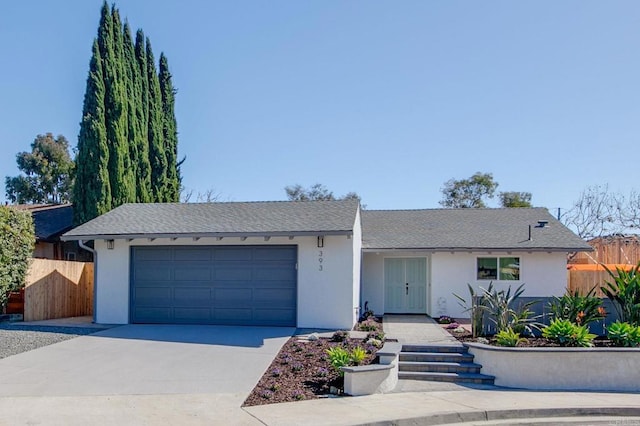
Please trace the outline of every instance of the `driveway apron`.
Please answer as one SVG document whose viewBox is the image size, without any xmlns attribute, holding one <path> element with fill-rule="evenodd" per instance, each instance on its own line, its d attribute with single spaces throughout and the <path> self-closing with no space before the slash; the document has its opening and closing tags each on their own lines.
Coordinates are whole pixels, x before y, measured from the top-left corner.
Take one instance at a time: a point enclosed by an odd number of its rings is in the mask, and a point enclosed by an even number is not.
<svg viewBox="0 0 640 426">
<path fill-rule="evenodd" d="M 127 325 L 95 333 L 16 355 L 0 360 L 0 396 L 71 396 L 116 395 L 249 393 L 285 342 L 294 332 L 295 328 L 174 325 Z"/>
</svg>

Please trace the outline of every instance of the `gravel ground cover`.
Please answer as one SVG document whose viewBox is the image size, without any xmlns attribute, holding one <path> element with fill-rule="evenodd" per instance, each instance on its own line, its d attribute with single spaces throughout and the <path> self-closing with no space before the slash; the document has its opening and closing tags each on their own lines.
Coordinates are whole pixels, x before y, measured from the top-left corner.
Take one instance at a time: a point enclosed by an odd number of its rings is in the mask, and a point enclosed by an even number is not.
<svg viewBox="0 0 640 426">
<path fill-rule="evenodd" d="M 15 323 L 0 323 L 0 359 L 38 348 L 74 338 L 79 336 L 92 334 L 103 330 L 95 328 L 69 327 L 45 326 L 32 326 L 22 325 Z"/>
</svg>

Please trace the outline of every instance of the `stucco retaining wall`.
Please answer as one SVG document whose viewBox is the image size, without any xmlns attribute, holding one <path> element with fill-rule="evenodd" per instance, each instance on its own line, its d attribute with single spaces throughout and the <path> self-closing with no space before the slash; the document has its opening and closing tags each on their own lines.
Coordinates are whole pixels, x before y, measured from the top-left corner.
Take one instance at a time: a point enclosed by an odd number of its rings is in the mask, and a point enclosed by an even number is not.
<svg viewBox="0 0 640 426">
<path fill-rule="evenodd" d="M 374 364 L 362 366 L 346 367 L 341 367 L 344 374 L 344 390 L 346 394 L 353 396 L 369 395 L 379 393 L 386 393 L 391 391 L 396 387 L 398 380 L 398 360 L 401 349 L 401 344 L 393 342 L 385 344 L 378 352 L 379 364 Z"/>
<path fill-rule="evenodd" d="M 636 392 L 640 391 L 640 348 L 505 348 L 473 343 L 466 343 L 470 353 L 474 355 L 474 361 L 482 366 L 482 373 L 495 376 L 495 384 L 499 386 L 541 390 L 629 391 Z"/>
</svg>

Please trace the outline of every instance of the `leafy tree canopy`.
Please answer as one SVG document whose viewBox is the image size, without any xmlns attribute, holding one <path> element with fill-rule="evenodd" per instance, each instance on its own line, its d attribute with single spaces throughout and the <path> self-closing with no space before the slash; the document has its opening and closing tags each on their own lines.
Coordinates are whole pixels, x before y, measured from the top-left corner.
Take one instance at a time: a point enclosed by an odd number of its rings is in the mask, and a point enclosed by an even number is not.
<svg viewBox="0 0 640 426">
<path fill-rule="evenodd" d="M 532 198 L 532 194 L 528 192 L 500 192 L 499 194 L 500 202 L 502 207 L 511 208 L 528 208 L 532 207 L 531 198 Z"/>
<path fill-rule="evenodd" d="M 16 157 L 18 168 L 23 174 L 13 177 L 6 176 L 5 181 L 5 186 L 7 197 L 11 202 L 20 204 L 29 203 L 62 203 L 71 201 L 75 164 L 69 153 L 69 144 L 65 137 L 60 135 L 56 138 L 50 133 L 43 135 L 38 135 L 31 145 L 32 151 L 18 153 Z"/>
<path fill-rule="evenodd" d="M 355 192 L 350 192 L 341 197 L 335 197 L 333 193 L 323 185 L 318 183 L 306 188 L 299 184 L 284 187 L 289 201 L 305 201 L 328 200 L 338 200 L 355 199 L 361 202 L 361 197 Z"/>
<path fill-rule="evenodd" d="M 27 272 L 29 267 L 29 259 L 32 254 L 35 242 L 35 235 L 32 217 L 30 212 L 16 210 L 15 208 L 2 206 L 0 209 L 0 313 L 7 300 L 8 292 L 17 290 L 24 286 Z"/>
<path fill-rule="evenodd" d="M 486 207 L 485 200 L 488 198 L 493 198 L 498 185 L 494 180 L 492 173 L 486 173 L 476 172 L 474 175 L 466 179 L 457 180 L 452 178 L 446 182 L 441 190 L 443 198 L 439 203 L 446 208 L 482 208 Z"/>
</svg>

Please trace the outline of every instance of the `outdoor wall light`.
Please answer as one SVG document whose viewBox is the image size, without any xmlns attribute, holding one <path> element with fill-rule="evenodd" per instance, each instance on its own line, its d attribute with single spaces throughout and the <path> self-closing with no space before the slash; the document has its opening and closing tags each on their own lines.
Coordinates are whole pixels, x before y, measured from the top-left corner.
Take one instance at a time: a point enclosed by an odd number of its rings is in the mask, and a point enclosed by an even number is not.
<svg viewBox="0 0 640 426">
<path fill-rule="evenodd" d="M 319 248 L 323 248 L 324 246 L 324 237 L 322 236 L 318 236 L 317 239 L 317 247 Z"/>
<path fill-rule="evenodd" d="M 112 250 L 114 249 L 114 240 L 112 239 L 108 240 L 106 240 L 107 244 L 107 249 Z"/>
</svg>

